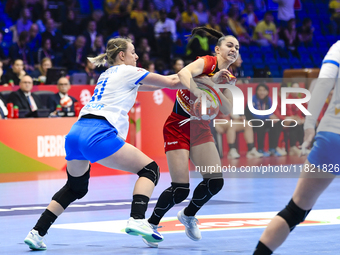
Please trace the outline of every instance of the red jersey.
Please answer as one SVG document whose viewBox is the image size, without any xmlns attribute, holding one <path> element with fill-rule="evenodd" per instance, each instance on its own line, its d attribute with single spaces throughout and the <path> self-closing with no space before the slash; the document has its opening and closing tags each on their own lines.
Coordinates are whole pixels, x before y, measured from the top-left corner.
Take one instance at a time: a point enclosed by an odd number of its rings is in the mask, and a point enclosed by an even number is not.
<svg viewBox="0 0 340 255">
<path fill-rule="evenodd" d="M 186 113 L 190 115 L 190 111 L 191 105 L 193 105 L 196 99 L 196 97 L 187 89 L 181 89 L 177 91 L 176 95 L 176 99 L 179 104 L 181 107 Z M 208 56 L 198 57 L 203 59 L 204 61 L 204 66 L 202 74 L 204 75 L 213 76 L 216 71 L 218 71 L 217 64 L 217 58 L 216 56 L 212 56 L 206 55 Z"/>
</svg>

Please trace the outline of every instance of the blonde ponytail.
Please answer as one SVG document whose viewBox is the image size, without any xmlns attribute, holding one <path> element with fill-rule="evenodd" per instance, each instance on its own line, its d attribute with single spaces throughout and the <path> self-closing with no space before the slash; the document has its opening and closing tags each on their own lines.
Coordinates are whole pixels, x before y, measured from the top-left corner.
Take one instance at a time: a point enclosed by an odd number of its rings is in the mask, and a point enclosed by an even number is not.
<svg viewBox="0 0 340 255">
<path fill-rule="evenodd" d="M 132 43 L 132 40 L 128 38 L 116 37 L 117 38 L 110 39 L 107 44 L 106 51 L 106 53 L 98 55 L 97 57 L 88 57 L 87 59 L 96 66 L 104 65 L 108 62 L 108 65 L 114 65 L 115 60 L 120 51 L 126 52 L 128 45 L 128 43 Z"/>
<path fill-rule="evenodd" d="M 96 57 L 88 57 L 87 59 L 96 66 L 102 66 L 100 65 L 104 66 L 107 62 L 106 58 L 107 54 L 105 53 L 103 54 L 101 54 Z"/>
</svg>

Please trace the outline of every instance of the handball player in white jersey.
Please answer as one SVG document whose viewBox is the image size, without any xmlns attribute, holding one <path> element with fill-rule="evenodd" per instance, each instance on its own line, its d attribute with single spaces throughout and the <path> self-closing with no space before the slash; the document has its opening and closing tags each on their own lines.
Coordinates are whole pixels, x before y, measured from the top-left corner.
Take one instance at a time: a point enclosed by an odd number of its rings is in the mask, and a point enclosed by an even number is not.
<svg viewBox="0 0 340 255">
<path fill-rule="evenodd" d="M 129 126 L 129 120 L 128 113 L 134 105 L 138 90 L 153 90 L 164 87 L 176 89 L 182 87 L 177 75 L 164 76 L 149 72 L 144 69 L 136 67 L 137 55 L 130 39 L 122 38 L 109 39 L 105 53 L 89 60 L 97 66 L 103 65 L 107 62 L 110 67 L 99 77 L 94 93 L 90 101 L 82 109 L 78 120 L 72 127 L 66 138 L 65 145 L 67 165 L 67 183 L 53 196 L 52 200 L 24 241 L 32 250 L 45 250 L 46 246 L 43 241 L 43 237 L 56 219 L 72 202 L 85 196 L 88 190 L 90 171 L 90 163 L 96 162 L 107 167 L 126 171 L 137 174 L 139 178 L 134 187 L 130 218 L 125 231 L 132 235 L 141 235 L 150 242 L 159 242 L 163 240 L 162 235 L 152 228 L 145 218 L 145 214 L 149 199 L 159 178 L 159 167 L 154 161 L 132 145 L 125 142 Z"/>
<path fill-rule="evenodd" d="M 340 41 L 338 41 L 329 50 L 324 59 L 316 85 L 312 93 L 311 99 L 308 105 L 308 111 L 312 114 L 306 117 L 304 128 L 305 129 L 304 142 L 302 146 L 302 151 L 309 147 L 315 135 L 315 141 L 312 149 L 306 161 L 295 190 L 292 198 L 288 204 L 269 224 L 262 235 L 253 255 L 267 255 L 271 254 L 283 243 L 295 226 L 304 221 L 310 211 L 321 194 L 339 173 L 340 159 L 339 155 L 340 149 L 340 89 L 339 78 L 340 74 L 339 70 L 340 62 Z M 316 137 L 315 134 L 315 127 L 318 117 L 327 98 L 334 85 L 335 83 L 334 93 L 331 101 L 318 127 Z"/>
</svg>

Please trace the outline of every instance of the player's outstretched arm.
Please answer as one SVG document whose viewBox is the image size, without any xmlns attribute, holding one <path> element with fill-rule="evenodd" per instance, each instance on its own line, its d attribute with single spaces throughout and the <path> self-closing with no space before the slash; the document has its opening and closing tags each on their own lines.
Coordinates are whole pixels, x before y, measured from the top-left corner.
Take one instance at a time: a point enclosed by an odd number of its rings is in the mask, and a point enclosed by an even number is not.
<svg viewBox="0 0 340 255">
<path fill-rule="evenodd" d="M 138 91 L 155 91 L 161 89 L 162 89 L 162 87 L 150 85 L 146 85 L 144 84 L 140 86 L 139 85 Z"/>
<path fill-rule="evenodd" d="M 177 74 L 170 75 L 166 76 L 154 73 L 150 73 L 142 80 L 142 84 L 139 88 L 139 91 L 153 91 L 159 89 L 165 88 L 174 89 L 185 89 L 185 86 L 183 86 Z"/>
</svg>

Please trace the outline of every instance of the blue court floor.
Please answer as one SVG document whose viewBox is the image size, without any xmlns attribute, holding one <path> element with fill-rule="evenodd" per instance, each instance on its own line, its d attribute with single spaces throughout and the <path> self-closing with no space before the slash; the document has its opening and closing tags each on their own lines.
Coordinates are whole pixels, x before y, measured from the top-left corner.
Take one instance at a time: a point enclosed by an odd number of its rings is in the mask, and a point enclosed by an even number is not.
<svg viewBox="0 0 340 255">
<path fill-rule="evenodd" d="M 89 191 L 86 197 L 70 206 L 57 220 L 46 236 L 45 240 L 48 250 L 35 252 L 34 254 L 68 254 L 72 255 L 101 254 L 193 254 L 197 255 L 210 254 L 251 254 L 265 226 L 274 215 L 285 206 L 290 199 L 297 182 L 297 178 L 283 178 L 225 179 L 224 189 L 199 211 L 198 216 L 203 237 L 201 241 L 195 242 L 186 237 L 183 226 L 176 219 L 177 212 L 186 205 L 187 201 L 175 206 L 166 216 L 162 224 L 164 228 L 160 229 L 165 238 L 158 249 L 148 248 L 142 241 L 140 237 L 130 236 L 121 232 L 129 216 L 131 197 L 133 185 L 137 177 L 133 175 L 94 177 L 90 179 Z M 49 202 L 53 194 L 64 185 L 65 179 L 0 183 L 0 255 L 8 254 L 15 255 L 27 254 L 31 252 L 23 241 L 29 230 L 33 227 L 44 208 Z M 282 247 L 277 250 L 274 254 L 340 254 L 340 228 L 340 200 L 337 196 L 340 189 L 340 182 L 337 178 L 321 197 L 307 219 L 307 224 L 296 228 Z M 162 173 L 161 178 L 150 201 L 147 217 L 151 212 L 160 193 L 170 185 L 170 178 L 168 173 Z M 191 188 L 195 187 L 201 180 L 194 177 L 191 181 Z"/>
</svg>

